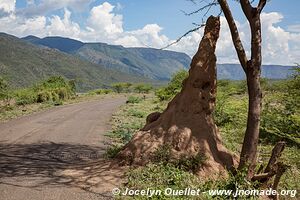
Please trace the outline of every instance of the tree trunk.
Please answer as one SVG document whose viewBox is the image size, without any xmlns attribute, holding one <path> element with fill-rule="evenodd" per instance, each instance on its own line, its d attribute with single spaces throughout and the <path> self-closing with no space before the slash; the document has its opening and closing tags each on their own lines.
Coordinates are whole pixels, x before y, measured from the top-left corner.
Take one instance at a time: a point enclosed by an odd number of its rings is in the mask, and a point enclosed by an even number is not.
<svg viewBox="0 0 300 200">
<path fill-rule="evenodd" d="M 256 163 L 257 155 L 257 149 L 259 137 L 260 118 L 261 106 L 261 92 L 259 76 L 260 72 L 254 68 L 249 68 L 247 72 L 247 80 L 249 100 L 248 103 L 248 111 L 247 126 L 243 144 L 241 153 L 240 162 L 240 169 L 247 165 L 248 165 L 249 169 L 248 173 L 250 178 L 254 175 L 254 171 Z"/>
<path fill-rule="evenodd" d="M 215 53 L 216 43 L 219 36 L 220 24 L 219 18 L 210 16 L 207 21 L 204 35 L 200 43 L 199 48 L 192 60 L 188 78 L 183 81 L 183 86 L 181 92 L 174 97 L 162 114 L 156 113 L 150 114 L 147 118 L 147 123 L 143 129 L 136 133 L 132 139 L 117 156 L 118 162 L 133 165 L 143 165 L 150 162 L 155 152 L 162 146 L 170 146 L 170 160 L 175 159 L 186 158 L 201 154 L 206 156 L 205 165 L 195 171 L 201 176 L 211 176 L 215 173 L 221 173 L 226 171 L 225 168 L 230 168 L 236 163 L 234 158 L 222 144 L 217 128 L 213 120 L 212 114 L 215 105 L 216 85 L 216 58 Z"/>
<path fill-rule="evenodd" d="M 261 29 L 260 16 L 257 9 L 253 8 L 251 16 L 247 16 L 249 21 L 251 29 L 251 59 L 247 63 L 246 72 L 248 91 L 249 100 L 248 107 L 248 113 L 247 126 L 243 144 L 240 159 L 239 169 L 248 166 L 248 178 L 251 178 L 254 174 L 254 170 L 256 165 L 257 153 L 257 149 L 259 137 L 260 120 L 262 97 L 262 93 L 260 84 L 261 68 Z"/>
</svg>

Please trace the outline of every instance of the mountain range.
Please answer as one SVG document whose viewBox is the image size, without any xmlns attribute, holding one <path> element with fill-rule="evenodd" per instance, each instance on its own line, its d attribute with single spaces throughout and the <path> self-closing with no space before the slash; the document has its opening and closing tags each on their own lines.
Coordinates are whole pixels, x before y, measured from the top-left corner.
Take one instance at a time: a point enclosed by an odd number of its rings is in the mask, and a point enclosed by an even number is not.
<svg viewBox="0 0 300 200">
<path fill-rule="evenodd" d="M 125 48 L 122 46 L 110 45 L 103 43 L 84 43 L 73 39 L 58 37 L 48 37 L 40 39 L 34 36 L 28 36 L 23 39 L 38 45 L 42 45 L 57 49 L 64 52 L 73 54 L 96 64 L 100 64 L 108 68 L 111 68 L 131 74 L 136 74 L 151 78 L 152 79 L 165 80 L 169 80 L 172 74 L 181 69 L 188 69 L 191 59 L 187 54 L 163 50 L 148 48 Z M 262 77 L 270 79 L 284 79 L 290 76 L 293 72 L 291 66 L 273 65 L 262 65 Z M 240 80 L 245 78 L 244 72 L 239 64 L 217 64 L 218 70 L 218 78 L 223 79 Z"/>
<path fill-rule="evenodd" d="M 50 75 L 62 75 L 67 78 L 77 80 L 79 89 L 83 91 L 95 88 L 106 87 L 113 82 L 122 82 L 126 81 L 133 82 L 157 82 L 169 80 L 172 74 L 181 69 L 188 69 L 192 58 L 185 54 L 177 52 L 150 48 L 128 48 L 118 45 L 111 45 L 104 43 L 84 43 L 80 41 L 68 38 L 58 37 L 51 37 L 39 38 L 35 36 L 28 36 L 24 38 L 20 38 L 0 32 L 0 75 L 7 77 L 11 84 L 17 87 L 30 85 Z M 242 69 L 239 64 L 217 64 L 218 79 L 231 79 L 238 80 L 246 78 Z M 264 65 L 262 68 L 262 76 L 271 79 L 284 79 L 291 75 L 293 67 L 276 65 Z"/>
<path fill-rule="evenodd" d="M 95 64 L 99 64 L 107 68 L 130 74 L 137 75 L 157 80 L 168 80 L 172 74 L 181 69 L 187 69 L 191 60 L 189 56 L 183 53 L 171 51 L 166 51 L 149 48 L 128 48 L 118 45 L 109 45 L 105 43 L 83 43 L 79 41 L 67 38 L 57 37 L 48 37 L 40 39 L 34 36 L 28 36 L 22 39 L 30 42 L 36 45 L 45 46 L 57 49 L 63 52 L 77 56 L 84 60 L 91 62 Z"/>
</svg>

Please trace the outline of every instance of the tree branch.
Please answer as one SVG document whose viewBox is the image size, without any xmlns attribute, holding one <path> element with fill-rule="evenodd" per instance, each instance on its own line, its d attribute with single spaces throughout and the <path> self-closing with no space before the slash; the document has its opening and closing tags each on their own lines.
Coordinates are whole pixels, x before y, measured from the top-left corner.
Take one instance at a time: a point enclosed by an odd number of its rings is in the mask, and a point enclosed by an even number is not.
<svg viewBox="0 0 300 200">
<path fill-rule="evenodd" d="M 253 181 L 257 181 L 270 178 L 271 177 L 275 175 L 277 173 L 274 171 L 266 173 L 265 173 L 254 175 L 251 180 Z"/>
<path fill-rule="evenodd" d="M 257 10 L 260 14 L 261 13 L 266 4 L 267 0 L 260 0 L 258 6 L 257 5 Z"/>
<path fill-rule="evenodd" d="M 200 12 L 206 9 L 207 7 L 209 11 L 212 6 L 216 6 L 219 4 L 217 2 L 213 1 L 213 2 L 206 5 L 192 12 L 188 13 L 184 12 L 186 11 L 180 10 L 187 16 L 189 16 Z"/>
<path fill-rule="evenodd" d="M 272 152 L 270 159 L 264 171 L 264 172 L 268 172 L 272 170 L 272 168 L 279 158 L 280 158 L 281 154 L 285 147 L 286 143 L 283 141 L 281 141 L 277 143 L 273 149 Z"/>
<path fill-rule="evenodd" d="M 238 30 L 231 12 L 226 0 L 218 0 L 219 3 L 227 21 L 229 26 L 235 48 L 240 62 L 245 72 L 247 71 L 247 57 L 243 46 L 239 35 Z"/>
<path fill-rule="evenodd" d="M 183 38 L 189 34 L 196 31 L 205 26 L 205 24 L 202 24 L 197 27 L 188 31 L 176 40 L 173 42 L 164 47 L 163 47 L 159 49 L 163 50 L 177 43 Z"/>
<path fill-rule="evenodd" d="M 248 1 L 250 0 L 240 0 L 240 3 L 243 11 L 245 15 L 249 22 L 251 22 L 252 15 L 252 11 L 253 7 L 252 7 L 250 2 Z"/>
</svg>

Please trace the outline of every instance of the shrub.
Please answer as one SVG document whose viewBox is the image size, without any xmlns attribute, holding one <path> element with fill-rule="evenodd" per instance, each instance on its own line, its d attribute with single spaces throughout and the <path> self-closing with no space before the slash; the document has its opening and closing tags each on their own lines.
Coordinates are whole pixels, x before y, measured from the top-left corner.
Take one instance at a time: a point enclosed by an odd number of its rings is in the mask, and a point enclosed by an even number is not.
<svg viewBox="0 0 300 200">
<path fill-rule="evenodd" d="M 141 118 L 145 117 L 146 113 L 145 112 L 133 109 L 129 109 L 131 110 L 128 110 L 128 113 L 132 116 L 136 117 Z"/>
<path fill-rule="evenodd" d="M 155 152 L 153 153 L 152 157 L 152 161 L 158 163 L 166 164 L 169 163 L 170 159 L 171 150 L 171 146 L 167 144 L 165 145 L 163 145 L 157 148 Z"/>
<path fill-rule="evenodd" d="M 300 93 L 299 89 L 300 85 L 300 68 L 297 68 L 294 75 L 293 75 L 292 79 L 285 81 L 285 92 L 281 92 L 281 96 L 274 92 L 270 98 L 265 100 L 262 113 L 261 122 L 261 137 L 264 141 L 274 143 L 279 140 L 283 139 L 289 142 L 289 144 L 292 144 L 300 146 L 300 97 Z"/>
<path fill-rule="evenodd" d="M 151 85 L 147 84 L 139 84 L 134 86 L 134 91 L 138 93 L 149 93 L 153 88 Z"/>
<path fill-rule="evenodd" d="M 15 92 L 16 104 L 18 105 L 22 105 L 31 104 L 37 102 L 37 95 L 32 88 L 28 88 L 26 89 L 22 89 L 18 90 Z"/>
<path fill-rule="evenodd" d="M 22 105 L 34 103 L 52 102 L 56 105 L 61 105 L 63 101 L 75 96 L 75 85 L 74 81 L 68 81 L 62 77 L 60 76 L 53 76 L 30 88 L 22 89 L 15 91 L 15 96 L 17 104 Z"/>
<path fill-rule="evenodd" d="M 50 101 L 52 100 L 52 96 L 51 92 L 47 91 L 42 91 L 38 93 L 37 96 L 37 103 L 40 103 Z"/>
<path fill-rule="evenodd" d="M 4 78 L 0 77 L 0 100 L 3 100 L 4 101 L 6 105 L 4 106 L 9 106 L 8 104 L 12 97 L 11 92 L 9 89 L 9 87 L 8 83 Z"/>
<path fill-rule="evenodd" d="M 179 71 L 173 75 L 171 80 L 167 86 L 163 88 L 158 89 L 155 93 L 155 94 L 159 99 L 161 101 L 168 100 L 175 96 L 181 90 L 182 86 L 182 82 L 187 78 L 188 74 L 189 73 L 185 70 L 181 70 Z"/>
<path fill-rule="evenodd" d="M 110 146 L 109 148 L 107 148 L 104 156 L 107 158 L 115 158 L 116 156 L 120 151 L 123 147 L 118 145 L 114 145 Z"/>
<path fill-rule="evenodd" d="M 131 104 L 139 103 L 143 100 L 142 99 L 141 97 L 133 96 L 129 96 L 127 102 L 125 103 L 133 103 Z"/>
<path fill-rule="evenodd" d="M 4 80 L 1 76 L 0 78 L 0 100 L 3 99 L 5 99 L 7 97 L 8 93 L 8 84 L 6 80 Z"/>
<path fill-rule="evenodd" d="M 98 89 L 90 91 L 87 93 L 90 95 L 100 95 L 113 93 L 113 90 L 109 89 Z"/>
<path fill-rule="evenodd" d="M 133 85 L 130 83 L 115 83 L 111 85 L 112 88 L 115 92 L 120 93 L 125 92 L 129 92 L 130 85 L 131 86 Z"/>
</svg>

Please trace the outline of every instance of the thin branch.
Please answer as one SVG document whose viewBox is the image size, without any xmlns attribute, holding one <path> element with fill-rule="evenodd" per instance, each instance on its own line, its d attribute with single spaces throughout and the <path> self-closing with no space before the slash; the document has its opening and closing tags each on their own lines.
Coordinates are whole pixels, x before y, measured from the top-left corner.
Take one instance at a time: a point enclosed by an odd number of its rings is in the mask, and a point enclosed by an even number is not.
<svg viewBox="0 0 300 200">
<path fill-rule="evenodd" d="M 215 6 L 220 5 L 218 3 L 214 1 L 214 2 L 208 4 L 192 12 L 188 13 L 182 10 L 181 11 L 187 16 L 189 16 L 200 12 L 208 8 L 209 11 L 212 6 Z"/>
<path fill-rule="evenodd" d="M 211 10 L 212 6 L 216 6 L 214 5 L 212 5 L 210 6 L 209 7 L 205 13 L 203 17 L 207 17 L 206 16 L 210 10 Z M 219 5 L 218 2 L 217 5 Z M 215 2 L 215 1 L 214 0 L 214 2 Z"/>
<path fill-rule="evenodd" d="M 185 0 L 191 2 L 195 5 L 197 4 L 195 0 Z"/>
<path fill-rule="evenodd" d="M 189 34 L 196 31 L 205 26 L 205 24 L 202 24 L 197 27 L 188 31 L 176 40 L 173 42 L 164 47 L 160 48 L 162 50 L 167 48 L 177 43 L 183 38 L 187 36 Z"/>
<path fill-rule="evenodd" d="M 258 6 L 257 5 L 257 10 L 260 14 L 261 13 L 266 4 L 267 0 L 260 0 Z"/>
<path fill-rule="evenodd" d="M 240 62 L 245 72 L 247 71 L 247 58 L 243 45 L 241 41 L 237 27 L 233 17 L 230 9 L 228 5 L 226 0 L 218 0 L 219 3 L 221 7 L 227 22 L 229 26 L 232 37 L 233 43 L 235 48 Z"/>
</svg>

